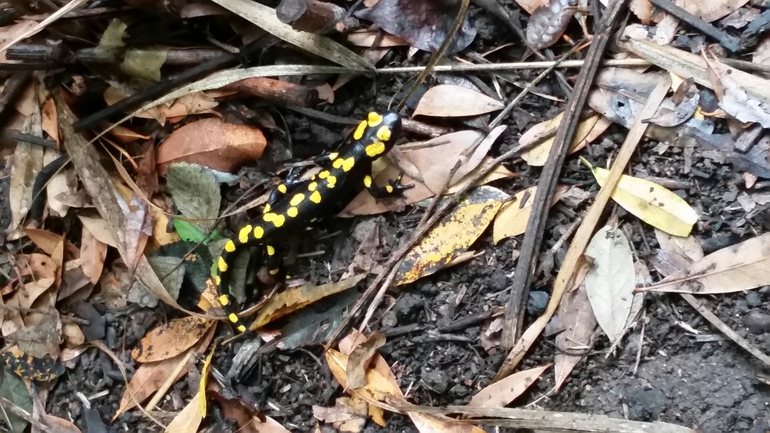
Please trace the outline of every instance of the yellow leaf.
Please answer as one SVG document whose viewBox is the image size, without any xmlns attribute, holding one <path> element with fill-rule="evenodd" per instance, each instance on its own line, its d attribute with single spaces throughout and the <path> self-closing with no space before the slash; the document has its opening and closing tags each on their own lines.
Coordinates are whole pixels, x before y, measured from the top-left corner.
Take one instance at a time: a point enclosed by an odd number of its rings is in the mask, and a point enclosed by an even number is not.
<svg viewBox="0 0 770 433">
<path fill-rule="evenodd" d="M 484 433 L 484 430 L 471 424 L 449 418 L 445 416 L 436 414 L 428 414 L 416 412 L 406 412 L 420 433 Z"/>
<path fill-rule="evenodd" d="M 516 194 L 511 202 L 505 204 L 497 215 L 494 222 L 493 229 L 493 239 L 495 243 L 506 238 L 523 234 L 526 230 L 531 211 L 531 207 L 533 202 L 537 187 L 533 186 Z M 567 190 L 567 186 L 558 186 L 556 190 L 551 205 L 552 206 L 557 203 Z"/>
<path fill-rule="evenodd" d="M 523 145 L 543 140 L 530 150 L 522 154 L 522 158 L 531 166 L 543 166 L 547 160 L 549 154 L 554 141 L 556 130 L 561 122 L 563 116 L 563 112 L 552 119 L 536 125 L 531 128 L 519 139 L 519 144 Z M 594 113 L 589 116 L 581 120 L 570 145 L 569 152 L 571 154 L 585 147 L 588 143 L 592 142 L 602 134 L 613 122 L 597 113 Z"/>
<path fill-rule="evenodd" d="M 685 237 L 689 235 L 692 227 L 698 219 L 698 213 L 681 198 L 669 190 L 651 181 L 626 175 L 622 175 L 615 190 L 612 194 L 612 199 L 629 212 L 652 226 L 672 235 Z M 592 167 L 588 161 L 581 157 L 581 159 L 592 171 L 599 184 L 603 187 L 609 175 L 609 170 L 597 167 Z"/>
<path fill-rule="evenodd" d="M 396 278 L 397 285 L 407 284 L 425 276 L 433 274 L 455 258 L 459 254 L 463 252 L 481 235 L 492 220 L 508 196 L 498 189 L 486 186 L 475 188 L 465 199 L 460 201 L 451 214 L 445 216 L 439 224 L 429 231 L 423 239 L 407 254 L 398 271 Z"/>
</svg>

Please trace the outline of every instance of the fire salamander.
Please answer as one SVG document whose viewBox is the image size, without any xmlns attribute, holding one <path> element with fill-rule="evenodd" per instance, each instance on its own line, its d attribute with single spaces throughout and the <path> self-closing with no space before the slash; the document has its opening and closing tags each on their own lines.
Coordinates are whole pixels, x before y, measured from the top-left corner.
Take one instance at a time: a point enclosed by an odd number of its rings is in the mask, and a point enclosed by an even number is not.
<svg viewBox="0 0 770 433">
<path fill-rule="evenodd" d="M 378 113 L 370 112 L 365 120 L 361 121 L 353 133 L 352 138 L 336 152 L 332 152 L 315 158 L 322 171 L 305 180 L 299 180 L 293 172 L 271 192 L 262 215 L 254 219 L 240 229 L 235 237 L 227 242 L 217 263 L 216 283 L 220 302 L 228 315 L 228 319 L 240 334 L 248 330 L 236 314 L 233 299 L 229 294 L 228 285 L 230 275 L 228 271 L 239 251 L 252 246 L 264 246 L 266 253 L 266 264 L 271 275 L 276 276 L 280 273 L 281 259 L 273 242 L 286 234 L 299 232 L 318 219 L 331 216 L 339 212 L 365 187 L 376 199 L 403 195 L 403 191 L 414 186 L 400 184 L 400 176 L 383 187 L 374 184 L 371 172 L 372 162 L 385 154 L 392 148 L 401 129 L 401 117 L 395 112 Z"/>
</svg>

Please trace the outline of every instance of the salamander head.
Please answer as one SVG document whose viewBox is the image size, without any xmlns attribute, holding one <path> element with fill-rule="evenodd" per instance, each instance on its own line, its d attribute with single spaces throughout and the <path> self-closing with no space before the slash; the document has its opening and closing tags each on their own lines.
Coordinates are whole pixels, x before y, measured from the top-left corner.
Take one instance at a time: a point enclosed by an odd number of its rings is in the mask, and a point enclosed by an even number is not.
<svg viewBox="0 0 770 433">
<path fill-rule="evenodd" d="M 401 131 L 401 117 L 395 112 L 390 111 L 382 114 L 375 112 L 368 113 L 366 121 L 362 121 L 357 132 L 361 131 L 360 138 L 365 147 L 366 154 L 372 159 L 376 159 L 385 154 L 392 149 Z"/>
</svg>

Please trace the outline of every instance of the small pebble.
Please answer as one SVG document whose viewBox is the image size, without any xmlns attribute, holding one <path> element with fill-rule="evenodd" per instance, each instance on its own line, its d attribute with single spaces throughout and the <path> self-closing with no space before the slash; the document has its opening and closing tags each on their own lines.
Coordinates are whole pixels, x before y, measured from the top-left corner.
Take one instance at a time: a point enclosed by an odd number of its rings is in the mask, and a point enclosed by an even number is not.
<svg viewBox="0 0 770 433">
<path fill-rule="evenodd" d="M 537 316 L 541 314 L 545 309 L 547 305 L 549 297 L 549 293 L 542 291 L 530 291 L 529 298 L 527 302 L 527 311 L 529 315 L 533 316 Z"/>
<path fill-rule="evenodd" d="M 746 296 L 745 300 L 748 305 L 748 306 L 753 308 L 762 305 L 762 300 L 760 294 L 756 291 L 749 291 Z"/>
<path fill-rule="evenodd" d="M 743 317 L 743 322 L 750 332 L 754 334 L 763 334 L 770 331 L 770 315 L 757 311 L 752 311 Z"/>
<path fill-rule="evenodd" d="M 429 371 L 423 371 L 422 380 L 424 386 L 430 390 L 439 394 L 442 394 L 446 392 L 449 386 L 450 381 L 446 373 L 442 370 L 433 370 Z"/>
</svg>

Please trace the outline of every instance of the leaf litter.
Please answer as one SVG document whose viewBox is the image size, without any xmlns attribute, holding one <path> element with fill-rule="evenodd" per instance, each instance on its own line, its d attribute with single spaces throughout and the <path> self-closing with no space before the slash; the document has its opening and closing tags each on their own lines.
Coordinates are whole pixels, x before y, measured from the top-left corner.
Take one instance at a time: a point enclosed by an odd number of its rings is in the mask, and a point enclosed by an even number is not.
<svg viewBox="0 0 770 433">
<path fill-rule="evenodd" d="M 258 163 L 271 165 L 270 159 L 279 156 L 287 131 L 300 143 L 299 154 L 304 155 L 303 138 L 321 142 L 325 140 L 322 126 L 314 125 L 310 134 L 293 117 L 285 131 L 277 129 L 274 119 L 258 125 L 232 123 L 232 113 L 268 119 L 273 116 L 260 114 L 231 98 L 240 91 L 229 88 L 221 92 L 188 91 L 150 109 L 139 110 L 141 114 L 129 125 L 120 126 L 106 122 L 101 126 L 113 128 L 120 146 L 108 141 L 108 149 L 122 158 L 120 179 L 82 166 L 87 159 L 80 159 L 69 149 L 85 190 L 79 191 L 72 181 L 74 172 L 70 168 L 69 180 L 58 186 L 52 183 L 47 187 L 48 219 L 42 229 L 27 224 L 26 217 L 32 194 L 29 187 L 40 168 L 39 161 L 49 162 L 57 154 L 47 151 L 37 154 L 38 146 L 22 140 L 15 146 L 10 175 L 10 222 L 6 240 L 31 240 L 24 254 L 16 253 L 14 270 L 8 273 L 13 280 L 5 288 L 3 334 L 8 340 L 19 339 L 18 348 L 5 352 L 7 365 L 23 377 L 44 382 L 61 376 L 61 367 L 54 358 L 66 359 L 68 367 L 77 365 L 80 351 L 71 348 L 86 345 L 88 338 L 80 326 L 70 322 L 66 307 L 75 302 L 93 302 L 104 299 L 104 306 L 155 306 L 160 298 L 181 311 L 188 311 L 185 287 L 191 283 L 211 290 L 209 265 L 221 248 L 220 238 L 235 226 L 229 224 L 215 227 L 215 222 L 223 213 L 221 203 L 230 201 L 230 188 L 236 186 L 241 192 L 258 184 L 274 184 L 275 179 L 266 179 L 275 172 L 261 178 L 228 175 L 219 171 L 236 172 L 243 163 L 267 154 L 269 158 Z M 728 213 L 740 208 L 744 213 L 730 229 L 740 232 L 744 239 L 742 243 L 726 246 L 709 255 L 698 254 L 699 245 L 695 238 L 670 236 L 695 234 L 699 239 L 711 230 L 717 233 L 726 229 L 710 219 L 713 208 L 703 209 L 694 189 L 672 192 L 658 184 L 635 176 L 622 176 L 613 198 L 633 215 L 622 215 L 624 228 L 634 227 L 633 252 L 618 230 L 602 241 L 613 240 L 613 252 L 599 246 L 604 228 L 595 237 L 584 253 L 593 260 L 586 279 L 586 296 L 579 289 L 565 294 L 559 312 L 566 330 L 557 336 L 557 345 L 570 353 L 557 353 L 555 360 L 556 389 L 565 385 L 569 373 L 592 345 L 591 332 L 595 326 L 585 315 L 588 303 L 609 339 L 620 344 L 621 337 L 635 317 L 640 296 L 629 297 L 629 289 L 660 291 L 691 292 L 713 294 L 745 291 L 768 284 L 762 268 L 765 259 L 762 247 L 767 240 L 761 230 L 762 222 L 757 217 L 765 205 L 753 187 L 757 184 L 760 191 L 767 176 L 767 136 L 737 142 L 738 121 L 762 124 L 767 114 L 766 98 L 761 89 L 766 81 L 754 75 L 746 79 L 745 72 L 732 70 L 733 66 L 704 53 L 701 64 L 682 54 L 681 60 L 695 62 L 686 67 L 695 71 L 695 84 L 680 86 L 658 112 L 642 120 L 651 123 L 647 135 L 667 142 L 663 146 L 680 146 L 686 162 L 682 171 L 648 156 L 646 149 L 640 148 L 640 165 L 631 167 L 634 172 L 658 171 L 658 176 L 685 177 L 695 175 L 694 182 L 711 174 L 713 168 L 732 163 L 734 170 L 750 172 L 754 179 L 743 176 L 745 184 L 732 184 L 731 188 L 742 188 L 738 207 L 727 208 Z M 549 138 L 561 120 L 560 114 L 532 128 L 518 142 L 527 146 L 543 139 L 546 143 L 524 155 L 526 163 L 498 164 L 429 235 L 440 241 L 433 245 L 421 244 L 413 250 L 408 267 L 413 274 L 404 280 L 405 270 L 398 280 L 416 285 L 437 283 L 444 288 L 443 271 L 438 280 L 419 280 L 469 254 L 474 244 L 483 245 L 485 228 L 494 221 L 493 238 L 505 254 L 485 254 L 484 248 L 472 255 L 471 263 L 486 263 L 492 272 L 504 269 L 506 260 L 501 255 L 517 260 L 517 251 L 509 246 L 519 244 L 519 238 L 526 230 L 528 195 L 535 195 L 534 187 L 520 190 L 532 184 L 528 168 L 545 164 L 550 147 Z M 469 156 L 464 153 L 484 134 L 460 126 L 454 134 L 465 138 L 456 142 L 450 135 L 405 150 L 401 169 L 391 164 L 379 176 L 380 183 L 403 170 L 415 178 L 403 180 L 420 184 L 407 192 L 407 199 L 379 203 L 371 200 L 358 203 L 348 211 L 348 216 L 417 209 L 424 206 L 447 186 L 449 192 L 455 191 L 472 176 L 493 165 L 491 156 L 511 145 L 506 126 L 496 128 Z M 314 407 L 316 417 L 338 428 L 361 431 L 370 419 L 383 427 L 390 422 L 384 411 L 398 412 L 403 405 L 402 381 L 414 376 L 415 371 L 397 361 L 391 366 L 377 354 L 378 349 L 394 353 L 389 345 L 395 341 L 378 333 L 368 333 L 371 343 L 344 350 L 337 352 L 332 349 L 327 352 L 329 367 L 345 390 L 345 381 L 366 391 L 354 395 L 355 389 L 347 389 L 351 397 L 339 397 L 332 408 Z M 336 260 L 327 262 L 313 261 L 315 274 L 321 269 L 328 284 L 311 284 L 281 292 L 270 292 L 261 304 L 255 325 L 263 338 L 276 338 L 274 348 L 292 349 L 318 344 L 328 339 L 351 303 L 348 292 L 364 275 L 341 280 L 336 272 L 349 268 L 349 276 L 356 275 L 351 265 L 341 264 Z M 138 403 L 133 400 L 143 401 L 160 390 L 146 407 L 151 411 L 172 383 L 191 371 L 192 349 L 205 354 L 216 330 L 215 321 L 196 312 L 186 318 L 171 317 L 169 324 L 143 335 L 129 337 L 142 344 L 132 346 L 136 358 L 144 362 L 135 373 L 115 418 Z M 635 78 L 615 79 L 626 85 L 625 89 L 605 87 L 592 95 L 592 102 L 604 104 L 583 121 L 575 138 L 573 152 L 581 151 L 593 160 L 602 161 L 611 136 L 606 133 L 612 122 L 629 128 L 638 120 L 645 100 L 664 75 L 639 71 Z M 381 1 L 375 6 L 369 4 L 358 15 L 399 36 L 414 49 L 435 50 L 452 20 L 451 7 L 440 2 L 411 7 L 404 1 Z M 291 23 L 278 23 L 274 10 L 261 5 L 235 2 L 223 5 L 270 33 L 329 60 L 356 70 L 372 68 L 362 57 L 328 37 L 295 31 Z M 477 121 L 468 118 L 503 109 L 505 105 L 486 95 L 504 94 L 498 80 L 503 74 L 490 76 L 491 88 L 471 90 L 445 85 L 428 85 L 425 94 L 412 114 L 427 117 L 461 117 L 463 121 Z M 201 421 L 197 408 L 208 399 L 219 401 L 227 415 L 232 413 L 242 431 L 287 431 L 278 422 L 220 393 L 220 384 L 210 383 L 207 391 L 205 381 L 200 392 L 182 396 L 184 403 L 174 405 L 174 410 L 182 410 L 166 431 L 196 431 Z M 70 125 L 75 121 L 59 101 L 46 97 L 45 81 L 35 79 L 36 91 L 26 93 L 26 124 L 22 132 L 68 147 L 73 144 Z M 160 66 L 171 57 L 173 49 L 160 48 L 144 54 L 127 51 L 119 64 L 124 73 L 152 81 L 165 77 L 168 65 Z M 491 385 L 479 395 L 499 406 L 508 404 L 529 386 L 544 388 L 534 378 L 551 373 L 540 367 L 512 375 Z M 560 20 L 538 22 L 540 14 L 533 16 L 528 31 L 539 44 L 551 45 L 561 39 L 573 15 L 582 24 L 586 23 L 583 11 L 566 2 L 551 2 L 552 6 L 564 8 Z M 680 2 L 682 7 L 709 22 L 733 14 L 721 24 L 739 29 L 745 25 L 735 13 L 743 6 L 756 16 L 761 16 L 756 9 L 744 2 L 721 1 L 700 8 L 695 2 Z M 476 426 L 460 423 L 446 416 L 406 410 L 407 414 L 419 431 L 481 431 Z M 461 284 L 458 291 L 451 292 L 451 301 L 435 310 L 426 305 L 426 314 L 430 317 L 438 311 L 444 322 L 451 323 L 457 308 L 464 314 L 480 288 Z M 568 241 L 570 231 L 565 231 L 564 216 L 573 217 L 582 212 L 580 201 L 573 205 L 556 204 L 553 212 L 559 216 L 553 234 L 565 233 L 565 239 L 557 239 L 556 246 L 549 253 L 557 257 L 554 263 L 562 264 L 560 244 Z M 655 270 L 668 278 L 656 283 L 649 273 L 643 258 L 646 252 L 635 237 L 651 230 L 639 220 L 661 230 L 656 235 L 661 249 L 646 258 Z M 377 60 L 393 60 L 403 42 L 392 40 L 390 35 L 370 30 L 358 45 L 369 47 L 388 47 Z M 101 37 L 100 47 L 122 48 L 132 35 L 123 22 L 116 20 Z M 100 96 L 106 103 L 118 106 L 126 95 L 141 95 L 141 88 L 111 80 L 108 86 L 95 87 L 110 90 Z M 345 298 L 341 303 L 309 317 L 304 327 L 314 332 L 302 334 L 289 326 L 303 314 L 302 308 L 332 300 Z M 382 255 L 388 255 L 387 243 L 383 242 L 368 251 L 368 261 L 359 261 L 356 266 L 363 271 L 381 269 Z M 76 75 L 67 85 L 66 103 L 74 107 L 84 88 L 90 88 L 92 83 Z M 76 223 L 86 228 L 82 235 L 68 236 L 59 223 L 63 216 L 74 211 L 69 207 L 75 207 Z M 472 20 L 464 23 L 463 34 L 450 49 L 450 53 L 460 51 L 477 35 Z M 637 0 L 631 8 L 647 26 L 655 27 L 651 5 Z M 382 323 L 393 323 L 391 319 L 412 320 L 410 316 L 402 316 L 400 302 L 405 293 L 389 298 L 394 304 L 394 316 L 383 315 Z M 467 205 L 479 191 L 494 192 L 495 199 L 469 210 Z M 166 247 L 173 244 L 178 252 L 184 247 L 179 240 L 179 235 L 187 241 L 206 243 L 202 249 L 191 247 L 175 256 L 169 256 Z M 38 413 L 36 418 L 66 430 L 77 427 L 54 416 Z M 709 96 L 701 91 L 704 86 L 714 88 L 721 111 L 706 111 Z M 216 295 L 209 293 L 204 301 L 195 301 L 206 314 L 216 314 Z M 373 233 L 384 239 L 395 240 L 400 234 L 386 224 Z M 528 116 L 518 116 L 516 134 L 540 119 Z M 602 187 L 613 174 L 593 167 L 594 177 Z M 526 181 L 511 191 L 520 191 L 513 200 L 497 186 L 502 186 L 506 192 L 518 177 Z M 728 126 L 734 134 L 721 137 L 712 134 L 715 124 Z M 682 74 L 682 65 L 668 67 L 662 63 L 669 60 L 659 57 L 652 61 L 664 69 Z M 597 287 L 610 285 L 616 291 L 603 299 L 597 295 Z M 408 338 L 418 342 L 431 341 L 433 333 L 411 334 Z M 410 388 L 406 395 L 419 401 L 425 391 L 418 386 L 415 392 Z M 54 15 L 42 25 L 37 25 L 32 32 L 42 31 L 60 16 Z M 693 142 L 711 149 L 701 161 L 700 147 L 693 152 Z M 678 47 L 654 48 L 656 53 L 678 53 Z M 550 285 L 550 266 L 537 284 Z M 231 223 L 237 225 L 247 219 L 236 211 Z M 287 151 L 276 159 L 281 160 L 296 151 L 289 142 Z M 452 175 L 450 169 L 458 159 L 463 162 L 459 171 Z M 182 160 L 193 162 L 176 172 L 178 164 L 168 164 Z M 565 171 L 565 181 L 575 183 L 573 170 Z M 41 367 L 39 362 L 27 359 L 31 356 L 53 362 Z M 479 388 L 474 379 L 466 379 L 462 386 Z M 507 209 L 518 209 L 509 220 L 503 220 Z M 632 45 L 634 50 L 650 50 L 650 45 Z M 532 11 L 537 5 L 521 2 L 525 10 Z M 101 215 L 83 211 L 94 205 Z M 134 108 L 122 107 L 122 113 L 135 113 Z M 274 128 L 264 133 L 263 124 L 272 124 Z M 498 225 L 509 231 L 498 236 Z M 20 33 L 11 32 L 6 41 L 17 37 Z M 439 140 L 460 145 L 450 148 Z M 137 140 L 147 140 L 143 145 L 134 147 Z M 110 199 L 116 199 L 114 208 L 107 205 Z M 441 119 L 429 119 L 425 122 L 442 123 Z M 480 186 L 498 180 L 494 187 Z M 112 254 L 110 248 L 117 248 L 120 256 Z M 149 256 L 157 250 L 164 250 L 161 255 Z M 325 100 L 332 101 L 336 95 L 326 95 Z M 637 282 L 628 285 L 629 274 Z M 178 394 L 172 394 L 172 400 L 179 403 Z M 162 141 L 156 155 L 151 151 Z M 71 2 L 67 8 L 77 7 L 78 2 Z M 95 187 L 94 180 L 102 181 L 101 187 Z M 538 94 L 547 94 L 549 89 L 540 89 Z M 245 207 L 259 206 L 259 200 Z M 60 315 L 53 308 L 65 308 Z M 761 61 L 759 45 L 755 54 Z M 641 253 L 639 260 L 628 258 Z M 553 100 L 564 100 L 559 97 L 548 95 Z M 444 299 L 443 294 L 437 297 L 439 304 Z M 457 118 L 451 125 L 461 125 Z M 148 350 L 151 345 L 161 350 Z M 496 143 L 501 133 L 504 139 Z M 722 118 L 733 117 L 725 123 Z M 404 291 L 412 289 L 404 284 Z M 497 287 L 499 293 L 506 287 Z"/>
</svg>

